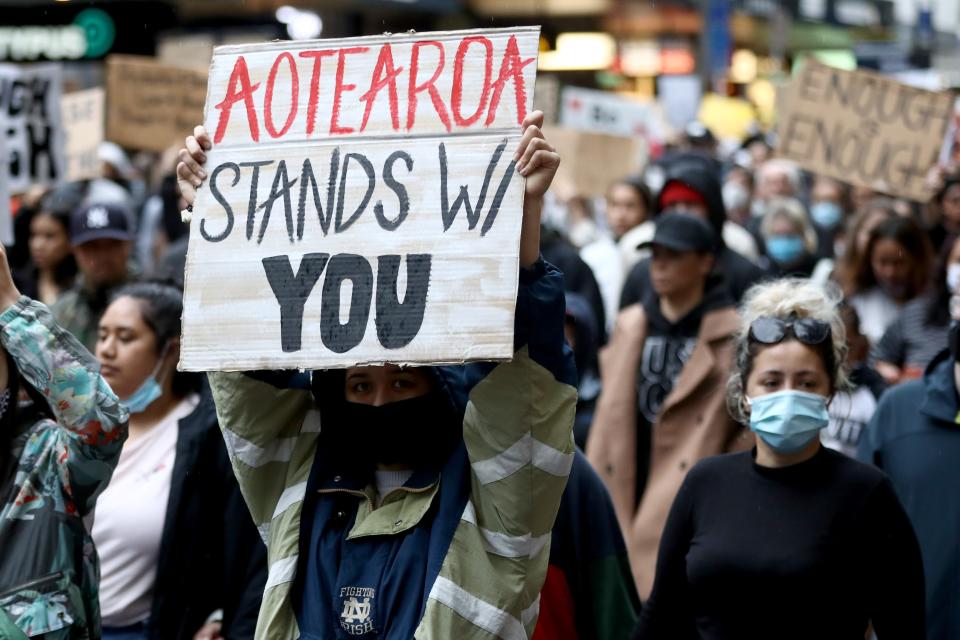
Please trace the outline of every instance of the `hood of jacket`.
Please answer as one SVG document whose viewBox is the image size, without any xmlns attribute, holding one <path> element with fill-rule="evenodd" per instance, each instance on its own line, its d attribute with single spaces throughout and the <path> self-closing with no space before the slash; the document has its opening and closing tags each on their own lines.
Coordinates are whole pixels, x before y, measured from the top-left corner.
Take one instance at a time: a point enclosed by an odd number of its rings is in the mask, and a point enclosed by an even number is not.
<svg viewBox="0 0 960 640">
<path fill-rule="evenodd" d="M 933 359 L 926 369 L 923 380 L 923 396 L 920 407 L 920 412 L 938 423 L 945 423 L 953 425 L 960 425 L 960 403 L 958 397 L 954 373 L 954 361 L 948 350 L 944 350 Z"/>
<path fill-rule="evenodd" d="M 565 295 L 567 317 L 573 320 L 576 343 L 574 350 L 574 357 L 578 373 L 581 380 L 588 375 L 597 375 L 599 371 L 598 353 L 599 349 L 599 331 L 595 316 L 589 303 L 583 296 L 568 291 Z"/>
<path fill-rule="evenodd" d="M 719 246 L 723 247 L 722 232 L 723 226 L 727 218 L 726 212 L 722 197 L 722 187 L 716 167 L 709 159 L 701 155 L 693 153 L 678 154 L 672 159 L 666 171 L 666 178 L 663 186 L 657 196 L 654 210 L 659 214 L 663 209 L 661 202 L 661 196 L 671 182 L 678 182 L 696 191 L 702 195 L 708 208 L 709 221 L 715 232 Z"/>
</svg>

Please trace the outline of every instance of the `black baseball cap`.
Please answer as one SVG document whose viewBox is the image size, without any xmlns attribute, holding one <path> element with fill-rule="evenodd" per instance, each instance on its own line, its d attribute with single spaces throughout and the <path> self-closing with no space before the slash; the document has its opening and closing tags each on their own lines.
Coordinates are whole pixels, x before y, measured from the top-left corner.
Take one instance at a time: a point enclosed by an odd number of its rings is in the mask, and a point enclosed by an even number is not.
<svg viewBox="0 0 960 640">
<path fill-rule="evenodd" d="M 656 218 L 656 229 L 653 239 L 639 245 L 637 249 L 647 249 L 655 245 L 662 246 L 675 251 L 684 252 L 713 253 L 716 249 L 716 237 L 712 228 L 707 222 L 698 216 L 684 213 L 664 213 Z"/>
<path fill-rule="evenodd" d="M 130 215 L 125 208 L 114 203 L 95 204 L 81 206 L 73 212 L 70 222 L 70 238 L 73 245 L 80 245 L 93 240 L 104 239 L 131 240 L 133 236 L 131 232 Z"/>
</svg>

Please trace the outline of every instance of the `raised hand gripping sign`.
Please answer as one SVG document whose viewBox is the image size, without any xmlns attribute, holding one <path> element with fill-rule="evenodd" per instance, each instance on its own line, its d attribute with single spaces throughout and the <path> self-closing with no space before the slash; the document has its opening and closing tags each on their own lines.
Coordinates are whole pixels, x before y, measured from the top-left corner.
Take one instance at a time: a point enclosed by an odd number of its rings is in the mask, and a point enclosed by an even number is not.
<svg viewBox="0 0 960 640">
<path fill-rule="evenodd" d="M 204 167 L 209 177 L 199 191 L 190 230 L 180 368 L 187 370 L 241 370 L 267 368 L 327 368 L 386 362 L 423 364 L 509 359 L 513 352 L 513 318 L 517 287 L 523 187 L 512 156 L 521 136 L 520 124 L 532 107 L 539 28 L 519 28 L 402 35 L 223 47 L 215 49 L 209 79 L 204 125 L 215 142 Z"/>
</svg>

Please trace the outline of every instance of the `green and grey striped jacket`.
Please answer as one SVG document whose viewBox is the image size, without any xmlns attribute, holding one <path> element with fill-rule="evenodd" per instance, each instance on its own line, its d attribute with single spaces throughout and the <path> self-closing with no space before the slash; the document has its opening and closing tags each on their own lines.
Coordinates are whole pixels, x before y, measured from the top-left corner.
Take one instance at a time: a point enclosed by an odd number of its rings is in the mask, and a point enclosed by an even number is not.
<svg viewBox="0 0 960 640">
<path fill-rule="evenodd" d="M 469 475 L 469 494 L 435 580 L 422 591 L 426 596 L 412 636 L 421 640 L 526 639 L 532 636 L 548 562 L 551 531 L 573 459 L 572 427 L 576 402 L 575 369 L 563 337 L 564 305 L 562 273 L 540 261 L 533 269 L 522 270 L 515 319 L 516 354 L 511 362 L 494 365 L 469 365 L 478 382 L 469 388 L 463 422 L 463 436 L 469 462 L 463 472 Z M 227 446 L 241 488 L 254 519 L 268 546 L 269 572 L 257 628 L 257 639 L 292 640 L 300 637 L 290 592 L 306 542 L 299 539 L 303 504 L 322 429 L 320 413 L 309 390 L 278 387 L 242 373 L 210 373 L 210 380 Z M 419 525 L 439 490 L 436 485 L 426 490 L 393 492 L 375 511 L 368 501 L 359 501 L 355 521 L 347 540 L 398 534 Z M 410 589 L 411 597 L 419 597 L 420 589 Z"/>
</svg>

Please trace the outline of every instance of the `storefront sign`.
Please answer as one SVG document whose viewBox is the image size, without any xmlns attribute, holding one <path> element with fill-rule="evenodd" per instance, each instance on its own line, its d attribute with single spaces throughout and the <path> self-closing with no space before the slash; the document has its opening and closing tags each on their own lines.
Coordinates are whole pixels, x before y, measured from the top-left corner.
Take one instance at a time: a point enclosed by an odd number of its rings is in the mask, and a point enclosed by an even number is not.
<svg viewBox="0 0 960 640">
<path fill-rule="evenodd" d="M 79 12 L 71 24 L 53 25 L 0 26 L 0 60 L 29 61 L 41 59 L 52 60 L 71 60 L 85 58 L 97 58 L 107 53 L 113 45 L 116 34 L 114 22 L 108 13 L 96 8 L 88 8 Z"/>
</svg>

